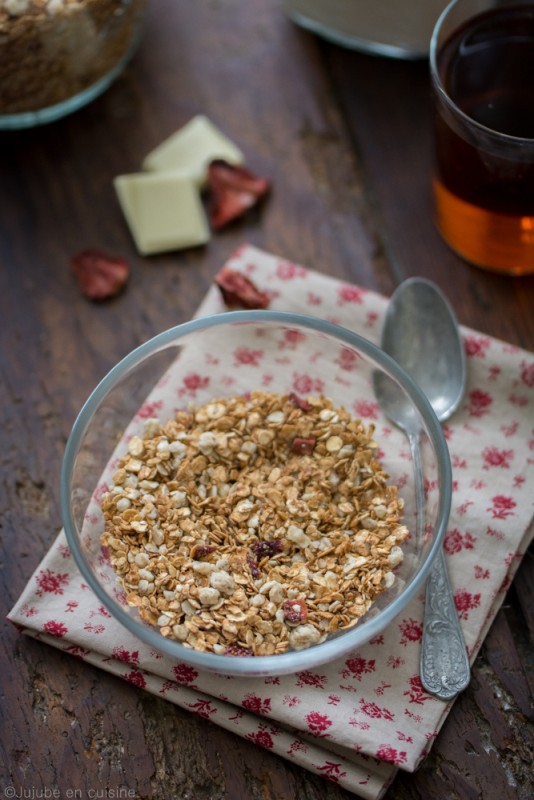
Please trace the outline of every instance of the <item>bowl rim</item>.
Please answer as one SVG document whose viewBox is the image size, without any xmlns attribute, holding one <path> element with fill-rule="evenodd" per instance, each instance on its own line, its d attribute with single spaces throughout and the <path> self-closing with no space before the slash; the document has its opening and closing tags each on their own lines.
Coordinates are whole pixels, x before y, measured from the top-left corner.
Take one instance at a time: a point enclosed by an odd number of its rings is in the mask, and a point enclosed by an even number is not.
<svg viewBox="0 0 534 800">
<path fill-rule="evenodd" d="M 194 319 L 169 328 L 136 347 L 125 356 L 100 380 L 83 405 L 74 422 L 65 447 L 60 476 L 60 508 L 66 537 L 76 565 L 96 596 L 110 612 L 131 634 L 162 653 L 210 672 L 245 677 L 288 674 L 329 662 L 365 644 L 389 624 L 421 589 L 445 536 L 452 500 L 452 472 L 449 452 L 442 428 L 430 403 L 420 388 L 404 369 L 377 345 L 364 337 L 336 323 L 299 313 L 268 310 L 227 311 Z M 104 590 L 84 558 L 70 506 L 70 482 L 79 446 L 97 407 L 118 380 L 129 373 L 148 356 L 195 332 L 223 325 L 237 323 L 265 323 L 296 326 L 328 335 L 360 351 L 397 380 L 410 396 L 423 420 L 435 450 L 440 489 L 435 536 L 424 561 L 410 584 L 379 614 L 348 630 L 339 637 L 328 638 L 323 642 L 308 648 L 276 655 L 240 657 L 203 652 L 185 647 L 175 640 L 163 637 L 156 630 L 135 620 Z"/>
</svg>

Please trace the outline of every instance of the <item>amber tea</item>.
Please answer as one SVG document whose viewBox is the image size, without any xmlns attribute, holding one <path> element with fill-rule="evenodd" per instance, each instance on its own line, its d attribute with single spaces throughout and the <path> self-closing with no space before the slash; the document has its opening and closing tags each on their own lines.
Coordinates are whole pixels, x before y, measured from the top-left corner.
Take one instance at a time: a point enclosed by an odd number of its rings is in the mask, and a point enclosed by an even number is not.
<svg viewBox="0 0 534 800">
<path fill-rule="evenodd" d="M 519 275 L 534 272 L 534 4 L 502 3 L 466 19 L 461 9 L 484 7 L 480 3 L 458 0 L 443 15 L 434 34 L 432 64 L 436 103 L 435 119 L 436 163 L 434 182 L 437 224 L 446 241 L 462 256 L 474 264 L 498 271 Z"/>
</svg>

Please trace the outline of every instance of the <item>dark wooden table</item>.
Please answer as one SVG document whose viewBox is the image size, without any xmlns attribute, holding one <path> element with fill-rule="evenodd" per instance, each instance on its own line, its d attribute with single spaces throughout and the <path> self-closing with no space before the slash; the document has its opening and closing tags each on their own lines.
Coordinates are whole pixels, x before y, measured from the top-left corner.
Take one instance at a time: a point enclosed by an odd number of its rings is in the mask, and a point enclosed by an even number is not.
<svg viewBox="0 0 534 800">
<path fill-rule="evenodd" d="M 99 379 L 131 349 L 157 333 L 190 317 L 222 263 L 245 240 L 308 266 L 388 294 L 407 276 L 422 275 L 434 280 L 449 296 L 461 323 L 534 350 L 534 278 L 512 279 L 479 271 L 456 257 L 439 238 L 433 223 L 429 179 L 431 164 L 429 82 L 426 62 L 400 62 L 359 54 L 325 43 L 291 25 L 276 2 L 151 0 L 145 35 L 134 62 L 105 95 L 75 115 L 42 128 L 0 135 L 0 272 L 2 399 L 0 406 L 1 460 L 2 607 L 7 614 L 61 526 L 58 498 L 59 469 L 68 432 L 82 404 Z M 1 786 L 33 787 L 35 798 L 48 787 L 79 789 L 84 797 L 125 786 L 138 798 L 349 800 L 350 794 L 168 703 L 44 645 L 21 636 L 6 622 L 2 630 Z M 459 697 L 428 759 L 417 774 L 398 776 L 387 799 L 523 800 L 534 797 L 532 712 L 534 605 L 534 563 L 528 554 L 476 661 L 470 688 Z M 144 155 L 198 112 L 206 114 L 243 148 L 250 168 L 273 179 L 274 191 L 266 206 L 214 237 L 207 247 L 146 258 L 137 255 L 114 194 L 111 181 L 116 174 L 137 171 Z M 108 304 L 94 305 L 82 297 L 69 269 L 70 255 L 89 245 L 127 256 L 133 272 L 126 292 Z"/>
</svg>

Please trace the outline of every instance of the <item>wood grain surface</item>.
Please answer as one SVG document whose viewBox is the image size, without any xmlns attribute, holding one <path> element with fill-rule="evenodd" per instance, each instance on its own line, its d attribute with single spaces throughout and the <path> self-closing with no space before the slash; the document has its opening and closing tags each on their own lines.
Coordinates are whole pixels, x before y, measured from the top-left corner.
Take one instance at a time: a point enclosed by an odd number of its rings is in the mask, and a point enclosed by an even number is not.
<svg viewBox="0 0 534 800">
<path fill-rule="evenodd" d="M 5 617 L 60 528 L 59 469 L 69 430 L 83 402 L 99 380 L 128 351 L 159 332 L 192 316 L 218 268 L 244 240 L 323 272 L 390 294 L 401 279 L 418 274 L 434 280 L 447 294 L 461 323 L 534 351 L 534 278 L 513 279 L 476 270 L 454 255 L 440 239 L 432 220 L 430 98 L 427 62 L 397 62 L 341 49 L 302 31 L 287 20 L 277 1 L 246 0 L 150 0 L 144 37 L 132 64 L 104 95 L 76 114 L 38 129 L 0 133 L 0 306 L 2 401 L 0 405 L 1 457 L 1 602 Z M 181 798 L 193 800 L 349 800 L 351 794 L 135 687 L 16 632 L 7 621 L 2 626 L 2 673 L 0 793 L 11 787 L 79 789 L 85 799 L 99 791 L 128 787 L 136 798 Z M 400 774 L 387 793 L 387 800 L 517 800 L 534 797 L 532 703 L 534 676 L 534 563 L 528 554 L 475 663 L 470 687 L 459 697 L 427 760 L 415 775 Z M 142 258 L 135 250 L 111 185 L 115 175 L 137 171 L 145 154 L 197 113 L 204 113 L 244 150 L 249 167 L 273 180 L 274 191 L 266 204 L 212 239 L 206 247 Z M 128 258 L 132 272 L 127 290 L 114 301 L 98 305 L 85 300 L 70 271 L 70 256 L 84 247 L 100 247 Z"/>
</svg>

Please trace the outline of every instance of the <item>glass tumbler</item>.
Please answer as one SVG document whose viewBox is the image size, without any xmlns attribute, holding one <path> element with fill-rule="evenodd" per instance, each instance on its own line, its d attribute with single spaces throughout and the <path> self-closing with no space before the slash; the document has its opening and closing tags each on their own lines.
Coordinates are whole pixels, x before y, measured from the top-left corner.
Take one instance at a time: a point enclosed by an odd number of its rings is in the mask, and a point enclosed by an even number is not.
<svg viewBox="0 0 534 800">
<path fill-rule="evenodd" d="M 435 145 L 435 167 L 433 181 L 437 226 L 445 241 L 461 256 L 473 264 L 486 269 L 510 275 L 534 274 L 534 3 L 521 0 L 454 0 L 438 19 L 431 41 L 430 66 L 434 93 Z"/>
</svg>

